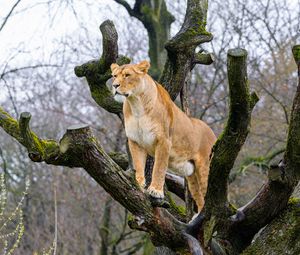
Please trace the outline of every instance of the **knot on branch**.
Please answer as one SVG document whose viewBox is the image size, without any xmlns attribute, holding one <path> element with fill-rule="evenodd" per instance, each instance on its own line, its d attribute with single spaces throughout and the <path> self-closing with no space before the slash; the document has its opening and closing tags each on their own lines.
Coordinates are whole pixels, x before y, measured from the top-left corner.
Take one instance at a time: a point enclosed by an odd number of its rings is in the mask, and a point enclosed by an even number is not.
<svg viewBox="0 0 300 255">
<path fill-rule="evenodd" d="M 215 61 L 215 57 L 213 53 L 207 53 L 199 52 L 194 54 L 193 63 L 194 64 L 210 65 L 211 64 Z"/>
<path fill-rule="evenodd" d="M 74 125 L 69 127 L 59 143 L 59 147 L 60 151 L 61 154 L 66 156 L 66 160 L 70 161 L 69 162 L 69 166 L 83 166 L 82 157 L 82 156 L 87 149 L 92 146 L 96 143 L 96 139 L 93 137 L 92 132 L 89 126 L 85 124 L 77 124 L 79 125 Z"/>
</svg>

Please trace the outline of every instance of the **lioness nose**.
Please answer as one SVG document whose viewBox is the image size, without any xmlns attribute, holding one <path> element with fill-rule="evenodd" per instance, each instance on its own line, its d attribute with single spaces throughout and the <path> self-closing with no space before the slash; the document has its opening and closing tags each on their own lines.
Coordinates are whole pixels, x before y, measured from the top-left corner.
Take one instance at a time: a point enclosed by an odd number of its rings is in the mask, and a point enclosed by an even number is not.
<svg viewBox="0 0 300 255">
<path fill-rule="evenodd" d="M 121 85 L 119 84 L 113 84 L 113 87 L 116 89 Z"/>
</svg>

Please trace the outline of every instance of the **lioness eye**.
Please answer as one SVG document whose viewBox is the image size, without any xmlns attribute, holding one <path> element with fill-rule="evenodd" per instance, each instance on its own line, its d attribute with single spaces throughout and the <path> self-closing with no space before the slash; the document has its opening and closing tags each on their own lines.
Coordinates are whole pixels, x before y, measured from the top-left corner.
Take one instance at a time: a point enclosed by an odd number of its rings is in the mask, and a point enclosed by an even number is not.
<svg viewBox="0 0 300 255">
<path fill-rule="evenodd" d="M 116 76 L 118 75 L 113 75 L 114 78 L 118 77 Z"/>
<path fill-rule="evenodd" d="M 127 73 L 126 75 L 125 73 L 125 77 L 129 77 L 131 75 Z"/>
</svg>

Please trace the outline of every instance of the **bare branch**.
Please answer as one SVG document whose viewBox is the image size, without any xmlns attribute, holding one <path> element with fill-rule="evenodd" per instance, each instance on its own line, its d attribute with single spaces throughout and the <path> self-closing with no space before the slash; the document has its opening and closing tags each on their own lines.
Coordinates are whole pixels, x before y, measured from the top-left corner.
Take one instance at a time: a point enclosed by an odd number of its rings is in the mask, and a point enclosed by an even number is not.
<svg viewBox="0 0 300 255">
<path fill-rule="evenodd" d="M 113 0 L 118 3 L 124 7 L 125 7 L 125 8 L 129 14 L 129 15 L 134 17 L 138 17 L 136 13 L 130 6 L 126 0 Z"/>
<path fill-rule="evenodd" d="M 2 72 L 1 76 L 0 74 L 0 79 L 2 79 L 9 74 L 14 73 L 25 70 L 32 69 L 40 68 L 45 67 L 59 67 L 59 65 L 43 64 L 39 64 L 35 65 L 27 66 L 16 68 L 15 68 Z"/>
<path fill-rule="evenodd" d="M 2 30 L 10 17 L 12 14 L 14 10 L 22 0 L 17 0 L 16 2 L 12 7 L 9 12 L 4 19 L 4 21 L 3 21 L 1 26 L 0 27 L 0 31 L 2 31 Z"/>
</svg>

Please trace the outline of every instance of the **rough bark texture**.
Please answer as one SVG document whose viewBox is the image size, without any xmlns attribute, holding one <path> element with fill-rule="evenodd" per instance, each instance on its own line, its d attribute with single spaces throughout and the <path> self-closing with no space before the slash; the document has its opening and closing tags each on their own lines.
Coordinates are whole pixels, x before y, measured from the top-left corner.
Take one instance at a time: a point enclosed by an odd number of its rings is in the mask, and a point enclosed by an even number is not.
<svg viewBox="0 0 300 255">
<path fill-rule="evenodd" d="M 246 60 L 247 58 L 247 52 L 242 49 L 234 49 L 228 51 L 228 75 L 230 104 L 230 110 L 228 119 L 224 130 L 218 139 L 213 149 L 209 179 L 209 184 L 206 197 L 205 211 L 208 213 L 216 213 L 223 212 L 219 210 L 228 206 L 227 195 L 228 179 L 230 171 L 238 154 L 248 135 L 251 116 L 251 112 L 258 99 L 257 95 L 255 93 L 250 95 L 248 86 Z"/>
<path fill-rule="evenodd" d="M 254 242 L 241 254 L 246 255 L 263 255 L 286 254 L 300 254 L 300 204 L 299 199 L 292 199 L 289 204 L 286 210 L 279 214 L 277 218 L 272 221 L 256 238 Z"/>
</svg>

